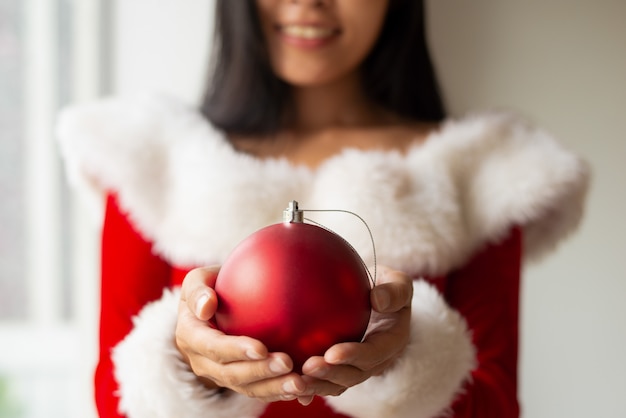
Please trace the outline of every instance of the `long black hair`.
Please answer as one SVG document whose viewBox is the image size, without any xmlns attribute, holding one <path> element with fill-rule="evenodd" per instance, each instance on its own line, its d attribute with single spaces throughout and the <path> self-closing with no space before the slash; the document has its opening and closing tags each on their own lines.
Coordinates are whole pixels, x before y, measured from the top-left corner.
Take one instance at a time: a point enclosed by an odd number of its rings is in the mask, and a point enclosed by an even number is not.
<svg viewBox="0 0 626 418">
<path fill-rule="evenodd" d="M 201 105 L 201 111 L 215 126 L 229 133 L 258 135 L 275 132 L 281 128 L 291 99 L 289 86 L 273 73 L 264 41 L 254 0 L 217 0 L 214 45 L 213 65 L 209 75 L 207 89 Z M 445 115 L 444 107 L 427 45 L 424 7 L 423 0 L 391 0 L 387 16 L 376 44 L 362 65 L 363 88 L 368 96 L 377 104 L 400 116 L 417 121 L 441 121 Z"/>
</svg>

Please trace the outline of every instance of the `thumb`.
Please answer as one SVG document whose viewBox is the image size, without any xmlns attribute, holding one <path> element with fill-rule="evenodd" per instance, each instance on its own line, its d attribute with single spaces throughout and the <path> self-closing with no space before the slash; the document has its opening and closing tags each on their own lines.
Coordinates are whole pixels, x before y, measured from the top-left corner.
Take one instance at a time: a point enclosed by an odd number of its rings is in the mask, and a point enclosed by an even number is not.
<svg viewBox="0 0 626 418">
<path fill-rule="evenodd" d="M 379 281 L 380 284 L 376 285 L 372 290 L 371 295 L 371 302 L 375 310 L 379 312 L 395 312 L 410 306 L 412 297 L 413 290 L 412 281 L 410 277 L 402 272 L 388 269 L 384 271 L 383 275 Z"/>
<path fill-rule="evenodd" d="M 214 316 L 217 306 L 217 296 L 215 292 L 212 288 L 207 287 L 204 289 L 198 289 L 188 301 L 188 308 L 194 313 L 197 318 L 203 321 L 207 321 Z"/>
<path fill-rule="evenodd" d="M 181 292 L 181 301 L 185 302 L 187 307 L 198 319 L 206 321 L 210 319 L 214 314 L 217 308 L 217 296 L 213 288 L 220 267 L 204 267 L 192 270 L 188 273 L 183 282 Z"/>
</svg>

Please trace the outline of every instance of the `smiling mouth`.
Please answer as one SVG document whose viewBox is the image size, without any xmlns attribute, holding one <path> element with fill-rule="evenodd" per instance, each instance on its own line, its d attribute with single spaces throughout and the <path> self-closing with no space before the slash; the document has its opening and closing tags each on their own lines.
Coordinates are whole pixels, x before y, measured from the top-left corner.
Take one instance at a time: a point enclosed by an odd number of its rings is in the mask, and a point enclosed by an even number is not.
<svg viewBox="0 0 626 418">
<path fill-rule="evenodd" d="M 304 40 L 316 41 L 321 40 L 325 40 L 337 35 L 338 31 L 332 28 L 316 26 L 298 25 L 285 25 L 278 28 L 285 35 L 292 38 L 298 38 Z"/>
</svg>

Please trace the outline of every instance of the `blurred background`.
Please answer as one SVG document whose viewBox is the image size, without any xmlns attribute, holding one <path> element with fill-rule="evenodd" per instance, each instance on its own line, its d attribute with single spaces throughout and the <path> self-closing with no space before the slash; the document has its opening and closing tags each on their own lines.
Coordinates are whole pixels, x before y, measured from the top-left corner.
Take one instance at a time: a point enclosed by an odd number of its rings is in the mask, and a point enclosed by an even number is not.
<svg viewBox="0 0 626 418">
<path fill-rule="evenodd" d="M 195 104 L 202 90 L 209 56 L 214 1 L 207 0 L 0 0 L 0 418 L 87 418 L 95 416 L 91 383 L 96 354 L 98 298 L 98 221 L 85 201 L 67 188 L 53 135 L 54 120 L 59 107 L 112 94 L 121 95 L 159 91 Z M 542 263 L 526 267 L 522 297 L 521 396 L 524 417 L 535 418 L 625 418 L 626 366 L 626 221 L 626 161 L 626 2 L 617 0 L 503 2 L 499 0 L 430 0 L 427 4 L 432 51 L 450 113 L 456 117 L 468 111 L 500 107 L 512 108 L 548 130 L 592 163 L 593 180 L 584 223 L 576 235 Z"/>
</svg>

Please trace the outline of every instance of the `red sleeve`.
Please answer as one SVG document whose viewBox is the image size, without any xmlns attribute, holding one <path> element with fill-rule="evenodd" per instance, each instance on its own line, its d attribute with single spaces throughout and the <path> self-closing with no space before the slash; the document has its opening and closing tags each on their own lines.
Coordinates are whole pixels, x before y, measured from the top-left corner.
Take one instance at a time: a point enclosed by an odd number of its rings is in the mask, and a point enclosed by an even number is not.
<svg viewBox="0 0 626 418">
<path fill-rule="evenodd" d="M 501 244 L 489 246 L 483 250 L 465 267 L 449 276 L 446 288 L 446 297 L 449 303 L 465 317 L 473 336 L 473 341 L 477 350 L 478 366 L 472 373 L 472 380 L 467 386 L 463 395 L 455 402 L 453 409 L 455 418 L 484 417 L 511 418 L 520 416 L 517 395 L 518 330 L 519 308 L 519 295 L 522 249 L 522 233 L 517 227 Z"/>
<path fill-rule="evenodd" d="M 132 330 L 132 319 L 146 303 L 160 298 L 164 287 L 170 283 L 170 266 L 152 253 L 152 245 L 140 236 L 120 209 L 114 196 L 110 195 L 107 199 L 105 217 L 102 236 L 101 261 L 101 291 L 99 360 L 95 375 L 95 392 L 97 409 L 101 417 L 112 418 L 123 416 L 117 412 L 118 400 L 115 394 L 117 387 L 113 374 L 113 366 L 111 360 L 111 349 Z"/>
</svg>

